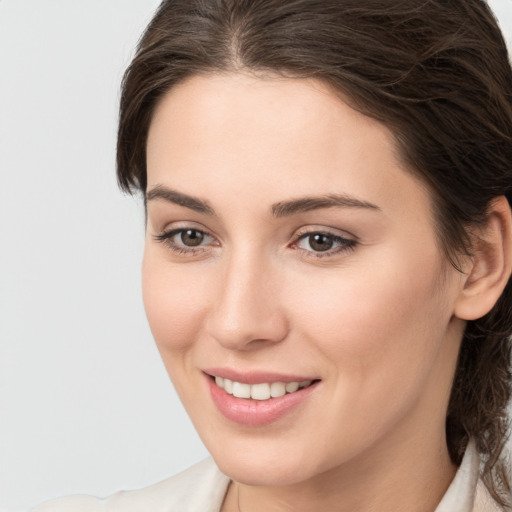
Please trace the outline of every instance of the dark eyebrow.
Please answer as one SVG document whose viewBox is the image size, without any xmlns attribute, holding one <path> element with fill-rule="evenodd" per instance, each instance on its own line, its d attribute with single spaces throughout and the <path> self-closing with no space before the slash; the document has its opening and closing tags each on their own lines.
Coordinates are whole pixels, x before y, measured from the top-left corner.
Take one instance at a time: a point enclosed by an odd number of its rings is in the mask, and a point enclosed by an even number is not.
<svg viewBox="0 0 512 512">
<path fill-rule="evenodd" d="M 156 199 L 161 199 L 193 210 L 199 213 L 210 215 L 214 215 L 215 213 L 212 207 L 208 203 L 208 202 L 195 197 L 184 194 L 160 185 L 157 185 L 146 193 L 145 199 L 146 205 L 148 201 Z"/>
<path fill-rule="evenodd" d="M 314 197 L 306 197 L 277 203 L 272 206 L 272 215 L 275 217 L 281 217 L 288 216 L 317 209 L 337 207 L 360 208 L 381 211 L 380 207 L 367 201 L 363 201 L 348 195 L 329 194 L 329 195 Z"/>
<path fill-rule="evenodd" d="M 337 207 L 354 208 L 360 208 L 380 211 L 381 209 L 376 205 L 369 202 L 360 200 L 348 195 L 331 194 L 322 196 L 306 197 L 275 203 L 271 208 L 271 212 L 274 217 L 284 217 L 317 209 Z M 157 185 L 146 193 L 146 202 L 157 199 L 161 199 L 193 210 L 199 213 L 210 215 L 215 215 L 214 209 L 209 205 L 207 201 L 170 189 L 161 185 Z"/>
</svg>

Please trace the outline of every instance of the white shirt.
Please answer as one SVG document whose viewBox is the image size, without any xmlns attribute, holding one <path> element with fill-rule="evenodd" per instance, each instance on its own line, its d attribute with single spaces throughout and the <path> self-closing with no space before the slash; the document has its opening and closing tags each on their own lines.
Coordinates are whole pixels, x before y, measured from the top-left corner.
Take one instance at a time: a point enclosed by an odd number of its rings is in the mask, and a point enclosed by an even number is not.
<svg viewBox="0 0 512 512">
<path fill-rule="evenodd" d="M 119 492 L 106 499 L 99 499 L 88 496 L 72 496 L 51 501 L 35 508 L 32 512 L 202 512 L 219 512 L 230 482 L 229 478 L 220 472 L 213 460 L 209 458 L 174 476 L 161 482 L 140 490 Z M 436 512 L 500 512 L 500 508 L 496 505 L 479 479 L 480 457 L 473 443 L 470 443 L 454 479 L 435 511 Z"/>
</svg>

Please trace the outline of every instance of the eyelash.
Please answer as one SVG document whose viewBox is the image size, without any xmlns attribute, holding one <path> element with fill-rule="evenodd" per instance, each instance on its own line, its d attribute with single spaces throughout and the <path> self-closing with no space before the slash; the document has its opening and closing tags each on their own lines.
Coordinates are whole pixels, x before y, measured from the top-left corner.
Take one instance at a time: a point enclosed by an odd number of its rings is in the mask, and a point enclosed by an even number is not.
<svg viewBox="0 0 512 512">
<path fill-rule="evenodd" d="M 214 238 L 205 231 L 199 229 L 193 228 L 188 228 L 178 228 L 170 230 L 154 236 L 154 238 L 157 242 L 162 243 L 174 252 L 180 255 L 184 255 L 197 254 L 205 251 L 207 249 L 201 246 L 195 247 L 188 247 L 184 245 L 180 245 L 174 242 L 173 239 L 177 234 L 183 233 L 187 231 L 192 231 L 196 232 L 213 239 Z"/>
<path fill-rule="evenodd" d="M 335 235 L 327 231 L 317 230 L 310 230 L 297 236 L 291 245 L 296 249 L 302 252 L 302 256 L 306 258 L 314 258 L 318 259 L 322 258 L 331 257 L 340 253 L 354 250 L 358 241 Z M 206 251 L 206 247 L 202 246 L 192 247 L 178 244 L 172 240 L 177 235 L 190 231 L 201 234 L 202 236 L 214 239 L 214 237 L 205 231 L 199 229 L 186 227 L 173 229 L 154 236 L 156 241 L 165 245 L 171 250 L 177 254 L 182 255 L 196 255 Z M 340 244 L 336 248 L 323 251 L 317 251 L 298 248 L 297 246 L 300 242 L 316 235 L 328 237 L 333 244 Z"/>
<path fill-rule="evenodd" d="M 301 241 L 306 240 L 310 237 L 317 235 L 328 237 L 333 244 L 339 244 L 337 247 L 323 251 L 316 251 L 297 248 L 297 250 L 301 250 L 304 257 L 312 257 L 317 259 L 330 257 L 346 252 L 354 250 L 357 243 L 355 240 L 342 237 L 343 236 L 336 235 L 327 231 L 321 231 L 311 230 L 299 235 L 293 243 L 292 245 L 297 246 Z"/>
</svg>

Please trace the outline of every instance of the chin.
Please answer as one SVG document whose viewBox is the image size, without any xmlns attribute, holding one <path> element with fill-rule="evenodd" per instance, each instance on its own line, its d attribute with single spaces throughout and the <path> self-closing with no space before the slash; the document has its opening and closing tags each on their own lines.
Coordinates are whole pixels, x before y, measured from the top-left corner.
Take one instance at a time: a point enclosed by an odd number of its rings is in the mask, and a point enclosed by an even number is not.
<svg viewBox="0 0 512 512">
<path fill-rule="evenodd" d="M 250 460 L 244 459 L 240 457 L 237 461 L 219 461 L 215 459 L 217 464 L 222 472 L 235 481 L 246 485 L 257 486 L 283 486 L 292 485 L 308 479 L 302 472 L 298 471 L 294 468 L 290 468 L 285 465 L 274 467 Z"/>
<path fill-rule="evenodd" d="M 211 453 L 220 470 L 233 480 L 247 485 L 258 486 L 281 486 L 292 485 L 307 480 L 320 472 L 311 456 L 306 459 L 296 453 L 284 454 L 279 450 L 266 451 L 257 449 L 253 451 L 235 449 L 229 450 L 223 449 L 212 450 Z"/>
</svg>

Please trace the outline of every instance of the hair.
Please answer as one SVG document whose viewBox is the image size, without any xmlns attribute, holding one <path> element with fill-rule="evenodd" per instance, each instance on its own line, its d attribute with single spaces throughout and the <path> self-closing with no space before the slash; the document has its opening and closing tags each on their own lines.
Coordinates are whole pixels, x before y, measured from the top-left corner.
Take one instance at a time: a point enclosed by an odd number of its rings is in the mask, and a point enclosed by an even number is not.
<svg viewBox="0 0 512 512">
<path fill-rule="evenodd" d="M 339 92 L 354 108 L 386 125 L 393 132 L 401 157 L 411 171 L 428 184 L 432 194 L 437 237 L 449 261 L 457 268 L 457 255 L 471 255 L 471 227 L 484 223 L 491 200 L 504 195 L 512 204 L 512 71 L 505 43 L 492 13 L 484 0 L 282 0 L 169 0 L 163 1 L 139 42 L 135 57 L 126 72 L 122 86 L 117 152 L 117 179 L 124 192 L 146 191 L 146 141 L 153 114 L 162 97 L 178 83 L 197 74 L 238 72 L 269 73 L 291 78 L 317 78 Z M 468 322 L 461 346 L 446 418 L 447 445 L 453 462 L 459 465 L 469 440 L 474 439 L 483 459 L 482 478 L 493 498 L 502 506 L 510 506 L 510 479 L 502 452 L 510 430 L 506 409 L 511 393 L 512 280 L 492 310 L 482 318 Z"/>
</svg>

